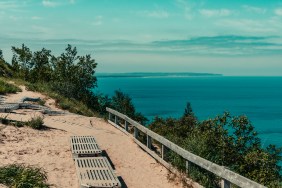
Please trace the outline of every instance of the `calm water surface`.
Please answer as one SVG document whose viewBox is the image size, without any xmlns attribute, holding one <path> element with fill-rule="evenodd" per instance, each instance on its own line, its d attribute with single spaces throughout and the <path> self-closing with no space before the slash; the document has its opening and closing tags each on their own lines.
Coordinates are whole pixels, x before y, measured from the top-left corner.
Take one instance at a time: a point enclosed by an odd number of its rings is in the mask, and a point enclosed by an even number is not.
<svg viewBox="0 0 282 188">
<path fill-rule="evenodd" d="M 112 96 L 115 90 L 120 89 L 124 92 L 130 95 L 138 111 L 142 112 L 147 118 L 151 119 L 155 116 L 170 117 L 178 117 L 182 115 L 187 101 L 191 102 L 194 112 L 200 120 L 206 119 L 221 114 L 225 111 L 229 111 L 233 115 L 239 115 L 243 114 L 247 115 L 260 134 L 264 145 L 271 144 L 282 146 L 282 77 L 180 77 L 162 77 L 154 78 L 150 77 L 144 78 L 124 78 L 120 77 L 116 78 L 108 78 L 98 77 L 98 87 L 96 90 Z"/>
</svg>

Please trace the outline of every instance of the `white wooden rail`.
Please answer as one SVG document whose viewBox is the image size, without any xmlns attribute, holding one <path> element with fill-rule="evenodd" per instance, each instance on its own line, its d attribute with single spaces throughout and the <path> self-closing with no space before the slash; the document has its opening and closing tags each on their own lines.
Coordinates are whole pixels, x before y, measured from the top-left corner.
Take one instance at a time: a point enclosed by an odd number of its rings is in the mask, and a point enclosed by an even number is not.
<svg viewBox="0 0 282 188">
<path fill-rule="evenodd" d="M 136 143 L 158 161 L 163 164 L 166 168 L 171 169 L 171 165 L 167 162 L 166 162 L 164 158 L 165 148 L 168 148 L 182 157 L 186 160 L 186 166 L 188 171 L 189 163 L 192 163 L 214 174 L 222 179 L 221 184 L 221 188 L 230 188 L 232 183 L 233 184 L 243 188 L 266 188 L 266 187 L 253 181 L 234 172 L 222 166 L 216 164 L 207 160 L 188 151 L 184 149 L 156 133 L 150 130 L 144 126 L 135 121 L 123 114 L 110 108 L 105 109 L 109 112 L 109 118 L 108 122 L 114 126 L 118 128 L 125 133 L 129 135 L 128 128 L 130 124 L 134 129 L 134 139 Z M 158 141 L 161 145 L 161 158 L 155 152 L 151 150 L 152 139 Z M 142 132 L 146 135 L 147 139 L 147 144 L 145 145 L 138 140 L 137 141 L 138 131 Z M 125 121 L 125 126 L 124 128 L 118 125 L 118 119 L 121 119 Z M 112 121 L 112 117 L 114 118 L 114 122 Z"/>
</svg>

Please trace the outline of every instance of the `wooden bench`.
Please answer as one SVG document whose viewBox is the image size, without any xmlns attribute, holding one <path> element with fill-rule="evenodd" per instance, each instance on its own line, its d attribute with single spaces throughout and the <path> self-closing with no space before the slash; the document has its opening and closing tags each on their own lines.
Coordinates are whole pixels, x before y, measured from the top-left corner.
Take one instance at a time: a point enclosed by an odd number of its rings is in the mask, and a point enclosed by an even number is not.
<svg viewBox="0 0 282 188">
<path fill-rule="evenodd" d="M 19 104 L 15 103 L 4 103 L 6 104 L 1 104 L 0 107 L 0 112 L 9 113 L 13 111 L 14 110 L 15 110 L 19 108 Z"/>
<path fill-rule="evenodd" d="M 114 171 L 106 157 L 93 157 L 91 158 L 76 158 L 75 160 L 75 164 L 80 184 L 80 188 L 120 188 L 121 184 L 116 175 Z"/>
<path fill-rule="evenodd" d="M 5 97 L 2 95 L 0 95 L 0 104 L 4 104 L 5 102 Z"/>
<path fill-rule="evenodd" d="M 102 153 L 102 151 L 98 145 L 94 137 L 92 136 L 71 136 L 70 140 L 72 153 L 73 158 L 82 157 L 93 157 L 100 156 Z"/>
</svg>

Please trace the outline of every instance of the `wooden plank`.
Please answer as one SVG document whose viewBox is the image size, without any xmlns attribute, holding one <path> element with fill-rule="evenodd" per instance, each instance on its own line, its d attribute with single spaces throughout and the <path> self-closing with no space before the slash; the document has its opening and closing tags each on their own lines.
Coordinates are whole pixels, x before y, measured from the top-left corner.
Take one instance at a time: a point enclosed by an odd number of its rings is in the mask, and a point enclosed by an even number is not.
<svg viewBox="0 0 282 188">
<path fill-rule="evenodd" d="M 151 137 L 147 135 L 147 147 L 150 149 L 152 149 L 152 138 Z"/>
<path fill-rule="evenodd" d="M 188 163 L 190 163 L 187 159 L 185 164 L 186 168 L 186 173 L 188 176 L 189 172 L 189 168 L 190 164 Z"/>
<path fill-rule="evenodd" d="M 0 105 L 0 112 L 8 113 L 14 111 L 12 110 L 17 110 L 19 108 L 19 104 L 17 103 L 7 103 Z"/>
<path fill-rule="evenodd" d="M 162 143 L 161 148 L 161 156 L 163 160 L 165 157 L 165 147 Z"/>
<path fill-rule="evenodd" d="M 128 123 L 129 122 L 125 121 L 125 129 L 128 133 L 129 130 L 128 127 Z"/>
<path fill-rule="evenodd" d="M 73 158 L 82 157 L 93 157 L 100 156 L 102 153 L 102 151 L 98 145 L 94 137 L 92 136 L 71 136 L 70 139 L 71 145 L 71 149 Z"/>
<path fill-rule="evenodd" d="M 114 126 L 114 127 L 118 129 L 124 133 L 129 136 L 131 135 L 129 132 L 125 131 L 126 130 L 121 127 L 117 125 L 113 122 L 109 120 L 108 119 L 108 123 L 109 123 Z"/>
<path fill-rule="evenodd" d="M 106 157 L 96 157 L 94 158 L 91 157 L 87 158 L 77 158 L 75 159 L 75 163 L 77 174 L 81 187 L 86 188 L 90 187 L 97 188 L 111 188 L 115 187 L 120 188 L 121 184 L 117 177 L 108 160 Z"/>
<path fill-rule="evenodd" d="M 228 181 L 224 179 L 222 179 L 221 182 L 221 188 L 231 188 L 231 183 Z"/>
<path fill-rule="evenodd" d="M 134 127 L 134 138 L 136 138 L 137 140 L 138 136 L 138 131 L 137 127 Z"/>
<path fill-rule="evenodd" d="M 163 137 L 159 135 L 140 124 L 125 115 L 118 112 L 112 109 L 108 108 L 107 107 L 107 111 L 113 114 L 118 116 L 123 119 L 129 123 L 135 128 L 146 134 L 152 138 L 173 151 L 188 161 L 189 161 L 208 171 L 213 173 L 218 176 L 238 186 L 245 188 L 266 188 L 266 187 L 253 181 L 227 169 L 222 166 L 218 165 L 207 160 L 188 151 L 184 149 Z"/>
<path fill-rule="evenodd" d="M 119 124 L 116 122 L 118 122 L 118 118 L 115 114 L 115 124 Z"/>
</svg>

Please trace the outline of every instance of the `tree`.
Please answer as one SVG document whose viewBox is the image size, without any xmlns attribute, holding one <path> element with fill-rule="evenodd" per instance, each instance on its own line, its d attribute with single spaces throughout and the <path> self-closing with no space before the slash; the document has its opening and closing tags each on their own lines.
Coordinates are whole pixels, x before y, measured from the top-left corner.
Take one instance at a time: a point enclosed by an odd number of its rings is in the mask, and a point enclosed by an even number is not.
<svg viewBox="0 0 282 188">
<path fill-rule="evenodd" d="M 28 80 L 29 78 L 29 73 L 32 67 L 32 53 L 30 49 L 23 44 L 21 48 L 12 47 L 13 56 L 12 61 L 12 66 L 14 67 L 14 71 L 18 74 L 17 75 L 25 80 Z"/>
<path fill-rule="evenodd" d="M 68 45 L 64 52 L 58 57 L 52 57 L 51 61 L 53 72 L 52 81 L 53 88 L 57 90 L 62 94 L 67 97 L 74 98 L 80 100 L 84 100 L 84 102 L 90 102 L 85 99 L 89 99 L 89 95 L 93 95 L 92 90 L 96 85 L 97 81 L 95 75 L 95 71 L 97 64 L 94 59 L 91 58 L 91 55 L 77 56 L 77 51 L 75 46 L 74 48 L 70 45 Z"/>
<path fill-rule="evenodd" d="M 135 113 L 135 108 L 132 102 L 132 100 L 128 95 L 124 93 L 120 90 L 116 90 L 113 96 L 112 97 L 112 106 L 113 108 L 121 113 L 125 114 L 132 118 L 134 117 Z"/>
<path fill-rule="evenodd" d="M 33 53 L 33 55 L 31 63 L 31 67 L 33 67 L 30 74 L 31 74 L 30 81 L 34 83 L 35 82 L 43 82 L 41 81 L 49 82 L 51 79 L 52 71 L 51 67 L 50 62 L 52 55 L 51 56 L 51 51 L 44 48 L 40 51 L 37 51 Z"/>
<path fill-rule="evenodd" d="M 112 103 L 111 107 L 116 110 L 128 116 L 138 122 L 144 125 L 148 120 L 147 119 L 147 118 L 142 115 L 142 114 L 135 111 L 135 108 L 132 102 L 132 99 L 126 94 L 119 90 L 117 90 L 113 96 L 111 102 L 112 100 Z"/>
<path fill-rule="evenodd" d="M 184 117 L 189 116 L 194 116 L 194 115 L 191 104 L 190 102 L 187 102 L 186 107 L 184 111 L 184 116 L 183 114 Z"/>
<path fill-rule="evenodd" d="M 261 145 L 261 141 L 257 133 L 251 123 L 246 116 L 232 116 L 227 112 L 214 118 L 198 122 L 193 113 L 191 105 L 188 104 L 182 117 L 178 119 L 166 118 L 168 119 L 157 118 L 148 126 L 154 131 L 164 136 L 173 142 L 179 145 L 185 149 L 208 160 L 223 166 L 227 167 L 233 171 L 264 185 L 270 187 L 279 187 L 281 180 L 281 167 L 278 162 L 282 160 L 281 155 L 282 148 L 278 148 L 273 145 L 271 145 L 265 148 Z M 193 166 L 189 173 L 190 177 L 193 178 L 206 187 L 218 187 L 218 179 L 211 174 L 205 172 L 198 167 L 191 165 Z M 185 161 L 180 158 L 179 156 L 169 152 L 169 158 L 170 162 L 182 170 L 185 170 Z"/>
</svg>

